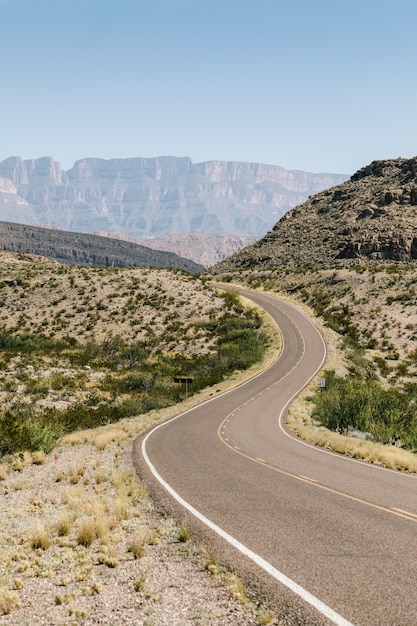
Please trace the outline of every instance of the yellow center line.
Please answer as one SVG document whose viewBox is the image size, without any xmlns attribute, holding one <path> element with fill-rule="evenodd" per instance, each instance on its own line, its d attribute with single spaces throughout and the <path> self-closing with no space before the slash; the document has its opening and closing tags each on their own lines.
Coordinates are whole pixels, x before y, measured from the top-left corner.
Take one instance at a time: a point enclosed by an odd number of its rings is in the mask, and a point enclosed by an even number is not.
<svg viewBox="0 0 417 626">
<path fill-rule="evenodd" d="M 309 477 L 303 476 L 304 475 L 299 475 L 299 477 L 307 481 L 314 483 L 318 483 L 318 481 Z"/>
<path fill-rule="evenodd" d="M 219 426 L 217 432 L 217 436 L 228 448 L 247 459 L 283 475 L 305 483 L 316 488 L 368 507 L 417 523 L 417 515 L 392 507 L 391 508 L 373 503 L 351 495 L 326 486 L 313 479 L 292 473 L 272 465 L 261 459 L 250 456 L 235 445 L 229 444 L 227 439 L 222 436 L 224 427 L 227 422 L 249 402 L 247 401 L 226 416 Z M 304 338 L 299 329 L 291 319 L 300 337 L 302 345 L 301 355 L 291 369 L 282 376 L 267 387 L 253 396 L 250 400 L 254 400 L 277 385 L 294 371 L 305 355 L 305 343 Z M 279 356 L 282 357 L 283 351 Z"/>
<path fill-rule="evenodd" d="M 391 507 L 392 510 L 398 512 L 396 513 L 404 515 L 406 516 L 413 521 L 417 521 L 417 514 L 394 507 Z"/>
<path fill-rule="evenodd" d="M 237 446 L 231 445 L 223 438 L 221 436 L 218 430 L 218 435 L 225 445 L 235 452 L 248 459 L 278 473 L 302 482 L 318 489 L 371 508 L 417 523 L 417 515 L 393 507 L 389 507 L 376 504 L 327 486 L 320 483 L 313 479 L 292 473 L 274 466 L 269 463 L 257 458 L 252 457 L 240 450 Z"/>
</svg>

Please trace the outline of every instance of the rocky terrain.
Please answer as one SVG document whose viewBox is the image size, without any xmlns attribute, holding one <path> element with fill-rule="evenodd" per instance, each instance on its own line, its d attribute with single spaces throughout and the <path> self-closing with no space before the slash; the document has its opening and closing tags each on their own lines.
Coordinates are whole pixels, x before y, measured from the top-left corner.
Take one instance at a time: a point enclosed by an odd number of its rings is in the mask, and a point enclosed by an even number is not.
<svg viewBox="0 0 417 626">
<path fill-rule="evenodd" d="M 139 238 L 151 238 L 177 234 L 221 234 L 257 237 L 264 235 L 287 210 L 303 201 L 311 194 L 333 186 L 345 180 L 346 176 L 335 174 L 316 174 L 299 171 L 292 171 L 276 166 L 251 163 L 213 161 L 194 164 L 188 157 L 161 156 L 156 158 L 104 159 L 90 158 L 79 160 L 67 171 L 63 170 L 58 162 L 49 157 L 23 161 L 18 157 L 10 157 L 0 163 L 0 220 L 28 224 L 56 226 L 69 231 L 92 233 L 99 231 L 123 233 Z"/>
<path fill-rule="evenodd" d="M 115 267 L 145 267 L 174 268 L 184 270 L 194 274 L 202 271 L 205 267 L 190 260 L 179 256 L 172 252 L 151 249 L 141 245 L 121 240 L 59 230 L 6 222 L 0 222 L 0 250 L 18 253 L 28 253 L 43 256 L 66 264 Z"/>
<path fill-rule="evenodd" d="M 146 246 L 155 250 L 164 250 L 173 253 L 209 268 L 222 260 L 254 242 L 255 238 L 236 235 L 215 235 L 183 234 L 171 235 L 150 239 L 138 239 L 122 233 L 99 232 L 95 234 L 119 239 L 136 243 Z"/>
<path fill-rule="evenodd" d="M 212 270 L 217 273 L 246 270 L 274 270 L 278 268 L 295 269 L 321 267 L 336 267 L 357 264 L 378 263 L 385 260 L 397 262 L 408 262 L 417 258 L 417 157 L 409 160 L 401 159 L 377 161 L 358 171 L 345 183 L 315 195 L 283 216 L 266 236 L 241 252 L 229 258 Z"/>
<path fill-rule="evenodd" d="M 395 355 L 411 355 L 415 350 L 417 319 L 415 315 L 417 300 L 416 284 L 417 274 L 417 157 L 409 160 L 402 159 L 377 161 L 360 170 L 348 181 L 332 189 L 317 194 L 282 217 L 265 237 L 209 269 L 207 273 L 223 280 L 243 281 L 251 285 L 286 292 L 308 303 L 318 314 L 332 317 L 331 323 L 340 328 L 355 327 L 358 336 L 365 345 L 380 347 L 383 353 L 391 359 L 390 370 L 396 362 Z"/>
</svg>

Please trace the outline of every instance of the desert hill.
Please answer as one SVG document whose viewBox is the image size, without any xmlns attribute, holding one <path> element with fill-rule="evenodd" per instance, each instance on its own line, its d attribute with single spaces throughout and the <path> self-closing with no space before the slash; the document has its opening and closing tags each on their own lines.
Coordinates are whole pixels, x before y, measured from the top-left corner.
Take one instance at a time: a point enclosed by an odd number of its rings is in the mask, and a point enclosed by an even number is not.
<svg viewBox="0 0 417 626">
<path fill-rule="evenodd" d="M 353 264 L 351 262 L 410 261 L 417 259 L 417 157 L 410 159 L 399 159 L 376 161 L 358 171 L 347 182 L 313 196 L 284 215 L 264 238 L 227 259 L 212 269 L 212 273 L 257 269 L 328 267 Z"/>
<path fill-rule="evenodd" d="M 7 222 L 0 222 L 0 249 L 16 253 L 29 253 L 50 258 L 65 264 L 119 267 L 140 267 L 173 268 L 187 271 L 194 274 L 202 272 L 204 267 L 188 259 L 183 258 L 173 253 L 157 250 L 153 250 L 147 247 L 126 241 L 79 233 L 68 232 L 55 229 L 32 226 Z"/>
<path fill-rule="evenodd" d="M 205 235 L 222 234 L 255 237 L 263 236 L 288 209 L 302 202 L 310 195 L 344 181 L 347 177 L 340 174 L 312 173 L 255 163 L 213 161 L 194 164 L 189 157 L 162 156 L 154 158 L 104 159 L 88 158 L 77 161 L 71 169 L 63 170 L 60 163 L 49 157 L 22 161 L 21 157 L 9 157 L 0 163 L 0 220 L 35 225 L 49 224 L 69 231 L 91 233 L 99 231 L 121 233 L 144 239 L 159 237 L 180 233 Z"/>
</svg>

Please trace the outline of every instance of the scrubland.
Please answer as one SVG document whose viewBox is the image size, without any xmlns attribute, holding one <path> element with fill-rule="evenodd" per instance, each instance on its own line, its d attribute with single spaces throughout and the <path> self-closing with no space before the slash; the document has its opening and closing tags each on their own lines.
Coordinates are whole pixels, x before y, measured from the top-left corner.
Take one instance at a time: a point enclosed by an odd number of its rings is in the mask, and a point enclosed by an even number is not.
<svg viewBox="0 0 417 626">
<path fill-rule="evenodd" d="M 40 258 L 0 254 L 0 394 L 1 398 L 0 493 L 0 624 L 171 624 L 251 625 L 275 623 L 273 613 L 249 597 L 237 576 L 223 568 L 217 555 L 207 554 L 194 543 L 185 519 L 181 524 L 159 514 L 133 470 L 131 455 L 133 438 L 150 425 L 178 411 L 179 402 L 186 407 L 235 383 L 260 364 L 274 339 L 256 310 L 244 306 L 234 294 L 223 296 L 201 280 L 182 272 L 147 269 L 86 268 L 63 266 Z M 184 375 L 194 380 L 187 388 L 174 378 Z"/>
</svg>

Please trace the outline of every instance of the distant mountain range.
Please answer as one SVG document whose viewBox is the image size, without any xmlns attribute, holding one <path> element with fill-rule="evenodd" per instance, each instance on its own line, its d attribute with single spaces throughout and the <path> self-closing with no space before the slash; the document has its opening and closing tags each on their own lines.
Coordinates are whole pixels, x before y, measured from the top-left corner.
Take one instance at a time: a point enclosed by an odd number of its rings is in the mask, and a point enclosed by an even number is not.
<svg viewBox="0 0 417 626">
<path fill-rule="evenodd" d="M 347 176 L 339 174 L 317 174 L 254 163 L 213 161 L 194 164 L 189 157 L 162 156 L 154 158 L 104 159 L 88 158 L 77 161 L 69 171 L 63 170 L 58 162 L 49 157 L 27 160 L 11 156 L 0 163 L 0 220 L 17 223 L 54 226 L 69 231 L 87 233 L 123 233 L 143 240 L 181 234 L 218 235 L 224 234 L 255 238 L 263 236 L 285 212 L 306 200 L 308 196 L 345 181 Z"/>
<path fill-rule="evenodd" d="M 385 261 L 408 262 L 417 260 L 417 157 L 410 159 L 397 159 L 376 161 L 358 171 L 345 183 L 317 194 L 285 214 L 266 236 L 210 269 L 215 274 L 255 275 L 264 271 L 268 272 L 277 268 L 300 271 L 310 268 L 329 267 L 333 268 L 349 265 L 377 264 Z"/>
</svg>

